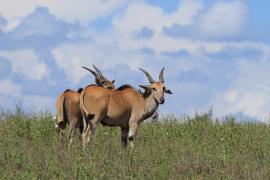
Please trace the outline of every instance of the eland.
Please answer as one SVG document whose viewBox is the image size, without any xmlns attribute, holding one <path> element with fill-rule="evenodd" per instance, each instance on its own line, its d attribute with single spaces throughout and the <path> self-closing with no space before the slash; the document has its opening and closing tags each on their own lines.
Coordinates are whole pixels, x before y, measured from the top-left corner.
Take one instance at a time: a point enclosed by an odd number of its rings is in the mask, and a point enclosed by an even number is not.
<svg viewBox="0 0 270 180">
<path fill-rule="evenodd" d="M 57 118 L 56 127 L 61 130 L 60 131 L 60 137 L 64 136 L 63 135 L 63 132 L 66 127 L 67 124 L 69 124 L 69 149 L 71 145 L 76 131 L 76 128 L 79 128 L 79 131 L 81 135 L 83 130 L 82 114 L 80 108 L 80 93 L 81 93 L 83 89 L 81 88 L 76 91 L 68 89 L 66 90 L 58 96 L 56 102 Z M 84 67 L 82 67 L 92 73 L 95 77 L 95 81 L 98 86 L 109 89 L 115 89 L 114 83 L 115 81 L 116 80 L 110 81 L 93 65 L 94 69 L 95 67 L 96 72 L 88 68 Z"/>
<path fill-rule="evenodd" d="M 150 74 L 146 70 L 140 69 L 147 77 L 149 81 L 150 85 L 140 85 L 140 87 L 144 89 L 144 92 L 142 93 L 136 90 L 129 85 L 125 85 L 119 88 L 115 92 L 95 85 L 86 86 L 80 95 L 80 105 L 83 117 L 83 121 L 84 127 L 82 135 L 83 146 L 89 143 L 94 132 L 98 124 L 101 123 L 106 126 L 120 126 L 121 130 L 121 140 L 122 144 L 126 147 L 129 139 L 130 146 L 134 146 L 135 141 L 139 125 L 146 119 L 152 116 L 156 111 L 159 105 L 165 103 L 164 93 L 172 94 L 172 92 L 168 89 L 165 88 L 163 75 L 164 69 L 163 67 L 159 75 L 159 81 L 154 81 Z"/>
</svg>

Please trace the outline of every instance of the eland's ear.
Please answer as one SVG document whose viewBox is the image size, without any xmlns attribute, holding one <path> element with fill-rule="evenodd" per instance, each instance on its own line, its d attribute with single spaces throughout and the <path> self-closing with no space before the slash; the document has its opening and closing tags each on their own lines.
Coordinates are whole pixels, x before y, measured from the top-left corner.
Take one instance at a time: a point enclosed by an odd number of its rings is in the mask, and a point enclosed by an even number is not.
<svg viewBox="0 0 270 180">
<path fill-rule="evenodd" d="M 110 82 L 114 84 L 115 82 L 115 80 L 113 80 Z"/>
<path fill-rule="evenodd" d="M 174 94 L 170 91 L 172 90 L 167 89 L 166 88 L 164 92 L 168 94 Z"/>
<path fill-rule="evenodd" d="M 102 85 L 103 85 L 108 81 L 101 79 L 100 81 L 101 86 Z"/>
<path fill-rule="evenodd" d="M 151 94 L 151 88 L 149 86 L 143 85 L 139 85 L 140 87 L 144 89 L 146 94 Z"/>
<path fill-rule="evenodd" d="M 138 85 L 142 88 L 146 90 L 151 88 L 150 87 L 145 85 Z"/>
</svg>

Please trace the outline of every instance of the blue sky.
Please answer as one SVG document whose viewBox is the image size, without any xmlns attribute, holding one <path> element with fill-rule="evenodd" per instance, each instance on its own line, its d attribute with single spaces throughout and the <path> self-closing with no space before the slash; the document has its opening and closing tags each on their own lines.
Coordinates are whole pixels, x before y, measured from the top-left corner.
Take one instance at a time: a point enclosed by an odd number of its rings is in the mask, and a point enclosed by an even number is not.
<svg viewBox="0 0 270 180">
<path fill-rule="evenodd" d="M 83 0 L 79 1 L 69 0 L 30 0 L 23 3 L 17 0 L 4 1 L 0 0 L 0 106 L 5 109 L 14 109 L 15 105 L 19 104 L 27 111 L 47 109 L 54 112 L 54 105 L 57 95 L 67 88 L 76 89 L 94 82 L 92 76 L 79 66 L 90 66 L 94 64 L 100 68 L 106 76 L 116 80 L 116 86 L 128 83 L 137 88 L 139 84 L 147 83 L 146 77 L 137 69 L 142 67 L 150 72 L 156 79 L 161 68 L 165 66 L 165 83 L 175 94 L 166 96 L 166 103 L 159 108 L 161 113 L 172 113 L 178 116 L 182 114 L 190 114 L 207 111 L 212 107 L 216 116 L 242 113 L 248 116 L 257 118 L 263 121 L 268 121 L 270 109 L 270 40 L 269 34 L 270 30 L 270 2 L 261 0 L 257 1 L 226 0 L 222 1 L 177 0 L 167 1 L 163 0 L 113 1 Z"/>
</svg>

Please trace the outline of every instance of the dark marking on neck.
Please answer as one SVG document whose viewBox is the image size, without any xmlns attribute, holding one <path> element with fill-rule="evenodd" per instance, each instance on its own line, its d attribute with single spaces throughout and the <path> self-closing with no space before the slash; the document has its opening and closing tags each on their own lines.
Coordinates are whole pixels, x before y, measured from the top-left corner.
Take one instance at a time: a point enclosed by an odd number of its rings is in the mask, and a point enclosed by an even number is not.
<svg viewBox="0 0 270 180">
<path fill-rule="evenodd" d="M 69 89 L 66 89 L 64 92 L 64 93 L 72 90 Z"/>
<path fill-rule="evenodd" d="M 119 91 L 127 89 L 134 89 L 131 85 L 127 84 L 121 86 L 116 90 Z"/>
<path fill-rule="evenodd" d="M 76 91 L 80 94 L 83 90 L 83 88 L 80 88 Z"/>
</svg>

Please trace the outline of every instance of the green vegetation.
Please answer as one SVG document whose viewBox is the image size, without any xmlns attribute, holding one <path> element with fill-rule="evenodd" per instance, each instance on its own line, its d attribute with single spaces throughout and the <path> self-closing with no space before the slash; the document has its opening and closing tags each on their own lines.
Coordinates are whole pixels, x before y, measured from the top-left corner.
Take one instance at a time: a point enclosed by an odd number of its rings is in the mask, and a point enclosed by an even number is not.
<svg viewBox="0 0 270 180">
<path fill-rule="evenodd" d="M 16 113 L 10 113 L 4 112 L 0 122 L 0 179 L 86 179 L 190 179 L 266 179 L 270 177 L 270 129 L 267 125 L 251 123 L 236 123 L 232 118 L 223 123 L 217 123 L 211 120 L 211 114 L 207 113 L 188 120 L 179 122 L 172 117 L 165 118 L 161 121 L 150 121 L 142 123 L 139 132 L 135 148 L 131 149 L 124 149 L 120 143 L 120 132 L 119 128 L 110 128 L 99 126 L 93 138 L 92 145 L 84 151 L 82 151 L 79 139 L 77 136 L 71 151 L 67 151 L 67 141 L 64 140 L 60 141 L 53 122 L 52 117 L 49 113 L 44 113 L 27 115 L 18 109 Z"/>
</svg>

